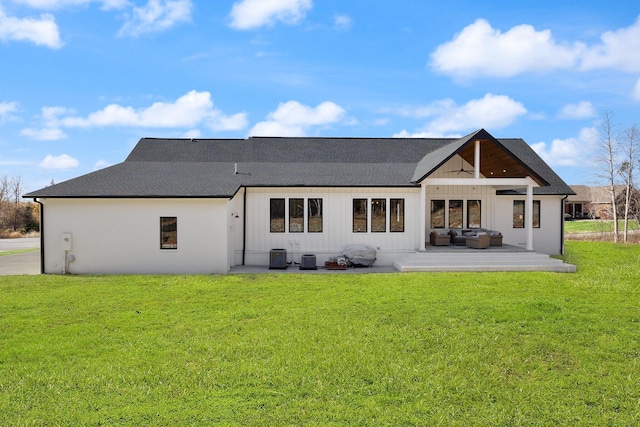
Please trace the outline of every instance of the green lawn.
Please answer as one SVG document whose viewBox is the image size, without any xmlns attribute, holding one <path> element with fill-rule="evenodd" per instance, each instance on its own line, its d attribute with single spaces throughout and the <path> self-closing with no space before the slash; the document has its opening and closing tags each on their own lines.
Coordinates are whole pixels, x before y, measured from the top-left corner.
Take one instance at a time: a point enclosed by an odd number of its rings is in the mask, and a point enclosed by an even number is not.
<svg viewBox="0 0 640 427">
<path fill-rule="evenodd" d="M 371 425 L 547 426 L 564 425 L 639 425 L 640 415 L 640 246 L 567 241 L 567 261 L 578 264 L 577 274 L 543 273 L 420 273 L 331 275 L 277 274 L 210 276 L 38 276 L 0 277 L 0 422 L 4 425 Z"/>
<path fill-rule="evenodd" d="M 0 251 L 0 256 L 10 255 L 22 253 L 39 251 L 41 249 L 37 248 L 29 248 L 25 249 L 19 249 L 3 251 Z"/>
<path fill-rule="evenodd" d="M 613 232 L 613 221 L 597 220 L 577 220 L 573 221 L 565 221 L 564 225 L 566 233 L 596 233 Z M 638 230 L 639 228 L 637 220 L 630 220 L 628 226 L 630 230 Z M 624 222 L 619 220 L 619 231 L 622 232 L 624 228 Z"/>
</svg>

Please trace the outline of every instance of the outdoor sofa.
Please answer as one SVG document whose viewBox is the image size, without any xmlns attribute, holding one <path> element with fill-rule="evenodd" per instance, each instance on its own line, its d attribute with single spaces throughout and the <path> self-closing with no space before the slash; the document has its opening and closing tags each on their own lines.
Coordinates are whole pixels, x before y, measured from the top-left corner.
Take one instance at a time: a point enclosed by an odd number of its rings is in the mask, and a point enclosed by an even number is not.
<svg viewBox="0 0 640 427">
<path fill-rule="evenodd" d="M 448 232 L 442 231 L 439 232 L 433 231 L 430 234 L 430 246 L 449 246 L 451 243 L 451 236 Z"/>
<path fill-rule="evenodd" d="M 471 248 L 478 249 L 487 249 L 490 245 L 490 237 L 488 234 L 480 233 L 474 236 L 467 236 L 465 242 L 466 246 Z"/>
<path fill-rule="evenodd" d="M 489 237 L 489 246 L 502 246 L 503 235 L 498 231 L 481 228 L 476 229 L 466 229 L 434 230 L 429 233 L 429 242 L 431 246 L 447 246 L 451 245 L 460 246 L 466 246 L 468 237 L 476 237 L 479 235 L 485 234 Z"/>
<path fill-rule="evenodd" d="M 502 246 L 502 242 L 503 236 L 499 231 L 494 230 L 490 230 L 482 228 L 476 229 L 452 229 L 448 232 L 451 236 L 451 244 L 458 246 L 465 246 L 468 237 L 475 237 L 479 235 L 485 234 L 489 236 L 490 246 Z"/>
</svg>

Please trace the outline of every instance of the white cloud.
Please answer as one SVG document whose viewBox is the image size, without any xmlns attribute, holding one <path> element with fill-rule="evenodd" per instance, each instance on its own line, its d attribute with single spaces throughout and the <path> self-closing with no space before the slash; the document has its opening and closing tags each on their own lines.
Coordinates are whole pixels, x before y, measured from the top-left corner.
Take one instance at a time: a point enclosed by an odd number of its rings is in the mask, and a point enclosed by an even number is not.
<svg viewBox="0 0 640 427">
<path fill-rule="evenodd" d="M 639 78 L 635 85 L 631 95 L 634 100 L 639 100 L 640 102 L 640 80 Z"/>
<path fill-rule="evenodd" d="M 611 68 L 628 72 L 640 72 L 640 17 L 638 17 L 634 23 L 629 27 L 603 33 L 601 37 L 601 44 L 592 47 L 586 51 L 581 63 L 581 68 L 586 70 L 593 69 Z"/>
<path fill-rule="evenodd" d="M 94 165 L 93 170 L 94 171 L 105 168 L 111 166 L 111 164 L 105 160 L 101 159 L 102 160 L 98 160 Z"/>
<path fill-rule="evenodd" d="M 333 102 L 324 102 L 315 107 L 316 108 L 303 105 L 296 101 L 289 101 L 280 104 L 275 112 L 270 113 L 270 118 L 286 125 L 299 125 L 308 126 L 332 123 L 340 120 L 344 114 L 345 110 Z"/>
<path fill-rule="evenodd" d="M 273 25 L 277 20 L 289 24 L 294 24 L 300 21 L 312 6 L 312 0 L 242 0 L 233 4 L 230 14 L 231 18 L 230 26 L 233 28 L 244 30 Z"/>
<path fill-rule="evenodd" d="M 121 36 L 138 36 L 142 34 L 162 31 L 172 27 L 181 22 L 189 22 L 191 19 L 191 14 L 193 6 L 190 0 L 149 0 L 145 6 L 141 7 L 135 7 L 132 14 L 127 21 L 121 28 L 118 34 Z"/>
<path fill-rule="evenodd" d="M 391 136 L 394 138 L 435 138 L 452 137 L 456 137 L 458 138 L 462 136 L 457 134 L 449 135 L 437 134 L 426 132 L 419 132 L 411 133 L 404 129 L 403 130 Z"/>
<path fill-rule="evenodd" d="M 33 8 L 47 10 L 61 9 L 62 8 L 72 6 L 79 6 L 86 5 L 90 3 L 102 3 L 102 9 L 119 9 L 129 4 L 128 0 L 12 0 L 14 3 L 26 5 Z"/>
<path fill-rule="evenodd" d="M 59 116 L 64 115 L 68 115 L 76 113 L 74 110 L 65 108 L 65 107 L 56 106 L 54 107 L 44 107 L 41 109 L 42 117 L 47 125 L 48 126 L 52 127 L 56 126 L 57 121 Z"/>
<path fill-rule="evenodd" d="M 286 126 L 278 122 L 272 121 L 267 121 L 263 122 L 260 122 L 253 126 L 249 133 L 252 136 L 268 136 L 291 137 L 298 137 L 305 136 L 304 130 L 299 126 Z"/>
<path fill-rule="evenodd" d="M 133 107 L 114 104 L 108 105 L 104 109 L 91 113 L 86 117 L 71 116 L 58 117 L 68 111 L 64 109 L 48 110 L 49 118 L 48 122 L 51 127 L 75 127 L 82 128 L 116 126 L 124 127 L 193 128 L 199 125 L 203 125 L 213 130 L 237 130 L 244 129 L 247 125 L 246 113 L 240 113 L 228 116 L 215 108 L 209 92 L 198 92 L 194 90 L 187 93 L 173 102 L 157 102 L 148 107 L 137 109 Z"/>
<path fill-rule="evenodd" d="M 215 117 L 215 119 L 210 121 L 208 127 L 216 131 L 239 130 L 246 128 L 248 124 L 247 115 L 246 113 L 238 113 L 231 116 L 228 116 L 220 114 Z"/>
<path fill-rule="evenodd" d="M 41 167 L 47 169 L 69 169 L 77 167 L 79 164 L 78 160 L 66 154 L 63 154 L 58 156 L 48 155 L 45 158 L 39 165 Z"/>
<path fill-rule="evenodd" d="M 334 16 L 334 29 L 344 31 L 350 29 L 352 25 L 352 19 L 347 15 L 339 14 Z"/>
<path fill-rule="evenodd" d="M 21 131 L 21 134 L 32 139 L 42 141 L 53 141 L 67 138 L 67 136 L 60 128 L 58 116 L 66 114 L 73 114 L 73 110 L 70 110 L 63 107 L 43 107 L 41 110 L 41 116 L 43 120 L 43 127 L 38 129 L 32 128 L 26 128 Z"/>
<path fill-rule="evenodd" d="M 480 19 L 465 28 L 450 41 L 439 46 L 431 55 L 431 66 L 440 73 L 463 77 L 489 76 L 496 77 L 510 77 L 525 72 L 569 68 L 575 66 L 578 55 L 584 47 L 578 43 L 572 46 L 558 44 L 553 39 L 550 30 L 537 31 L 530 25 L 518 25 L 504 33 L 494 28 L 485 20 Z"/>
<path fill-rule="evenodd" d="M 542 142 L 531 144 L 531 148 L 550 166 L 583 166 L 592 162 L 596 138 L 597 130 L 593 128 L 583 128 L 578 137 L 563 139 L 555 139 L 549 144 Z"/>
<path fill-rule="evenodd" d="M 289 101 L 284 103 L 280 103 L 277 109 L 269 114 L 266 121 L 257 123 L 250 131 L 250 135 L 263 136 L 304 136 L 306 128 L 313 126 L 326 125 L 339 122 L 343 119 L 346 112 L 343 108 L 332 102 L 324 102 L 315 107 L 311 107 L 303 105 L 296 101 Z"/>
<path fill-rule="evenodd" d="M 21 131 L 21 134 L 32 139 L 42 141 L 52 141 L 64 139 L 68 136 L 60 129 L 58 128 L 42 128 L 40 129 L 26 128 Z"/>
<path fill-rule="evenodd" d="M 56 49 L 62 47 L 63 43 L 61 41 L 57 25 L 53 16 L 49 14 L 43 14 L 38 18 L 20 18 L 7 16 L 0 4 L 0 40 L 7 41 L 28 41 L 38 45 Z"/>
<path fill-rule="evenodd" d="M 200 138 L 202 137 L 202 133 L 197 129 L 192 129 L 183 133 L 181 137 L 184 138 L 189 138 L 193 139 Z"/>
<path fill-rule="evenodd" d="M 13 113 L 17 111 L 19 103 L 15 102 L 0 102 L 0 124 L 5 123 L 13 118 Z"/>
<path fill-rule="evenodd" d="M 520 103 L 504 95 L 496 95 L 488 93 L 483 98 L 472 100 L 463 105 L 458 105 L 452 100 L 448 99 L 436 101 L 428 106 L 410 107 L 403 108 L 398 112 L 402 115 L 419 118 L 431 118 L 432 120 L 426 124 L 424 131 L 429 135 L 438 136 L 471 129 L 483 128 L 494 129 L 501 128 L 511 125 L 518 117 L 527 113 L 526 108 Z"/>
<path fill-rule="evenodd" d="M 598 115 L 597 114 L 591 102 L 586 101 L 582 101 L 576 104 L 568 104 L 563 107 L 558 114 L 558 118 L 565 119 L 583 119 L 592 118 Z"/>
<path fill-rule="evenodd" d="M 531 72 L 544 72 L 567 69 L 583 71 L 601 69 L 609 69 L 632 73 L 640 72 L 640 16 L 628 27 L 606 32 L 601 35 L 600 43 L 590 45 L 579 41 L 564 43 L 555 41 L 550 30 L 536 30 L 532 25 L 518 25 L 505 32 L 493 28 L 486 20 L 480 19 L 466 27 L 451 40 L 438 46 L 431 56 L 431 67 L 441 73 L 456 77 L 469 78 L 486 76 L 493 77 L 508 77 Z"/>
</svg>

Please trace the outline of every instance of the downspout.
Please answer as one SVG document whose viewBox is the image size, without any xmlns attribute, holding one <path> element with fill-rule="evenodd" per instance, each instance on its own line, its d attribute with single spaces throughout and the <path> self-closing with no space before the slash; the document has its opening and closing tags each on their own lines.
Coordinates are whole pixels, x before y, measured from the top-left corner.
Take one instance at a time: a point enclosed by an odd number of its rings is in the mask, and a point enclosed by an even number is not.
<svg viewBox="0 0 640 427">
<path fill-rule="evenodd" d="M 39 226 L 40 236 L 40 273 L 45 275 L 44 260 L 45 260 L 44 255 L 45 248 L 44 243 L 44 206 L 37 198 L 33 198 L 34 202 L 40 204 L 40 222 Z"/>
<path fill-rule="evenodd" d="M 246 234 L 247 222 L 246 208 L 247 200 L 247 187 L 244 187 L 243 200 L 243 216 L 242 214 L 243 222 L 243 234 L 242 257 L 242 264 L 244 267 L 245 263 L 246 244 L 247 238 Z"/>
<path fill-rule="evenodd" d="M 560 247 L 561 251 L 560 252 L 561 255 L 564 255 L 565 250 L 565 241 L 564 237 L 565 229 L 564 223 L 565 223 L 564 217 L 564 213 L 565 201 L 568 197 L 568 195 L 565 195 L 561 200 L 561 208 L 560 212 L 561 216 L 561 229 L 560 240 L 561 238 Z"/>
</svg>

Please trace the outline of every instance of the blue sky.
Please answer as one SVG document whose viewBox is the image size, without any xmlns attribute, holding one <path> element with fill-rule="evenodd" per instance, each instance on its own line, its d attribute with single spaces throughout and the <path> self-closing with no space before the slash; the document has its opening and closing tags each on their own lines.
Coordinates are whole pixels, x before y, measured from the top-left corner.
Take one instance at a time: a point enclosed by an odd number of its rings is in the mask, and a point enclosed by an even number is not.
<svg viewBox="0 0 640 427">
<path fill-rule="evenodd" d="M 461 136 L 482 127 L 496 137 L 522 137 L 570 184 L 591 184 L 596 145 L 594 135 L 605 111 L 611 112 L 622 130 L 640 122 L 640 4 L 632 1 L 506 1 L 258 0 L 214 1 L 178 0 L 0 0 L 0 176 L 20 177 L 26 190 L 33 190 L 121 162 L 141 137 L 175 137 L 244 138 L 252 135 L 389 137 L 396 136 Z"/>
</svg>

